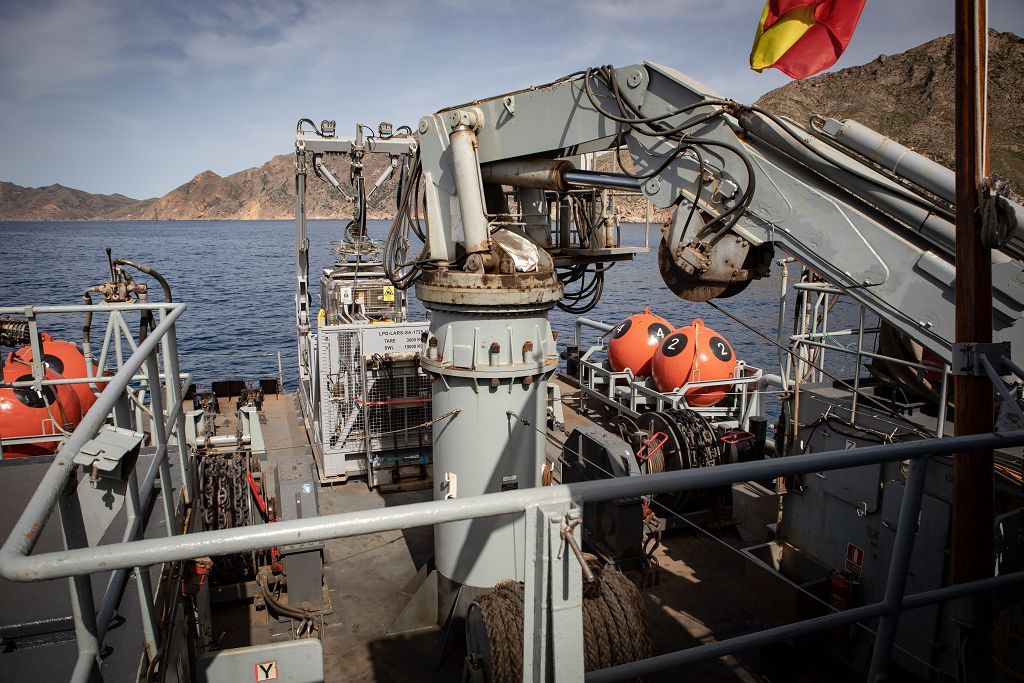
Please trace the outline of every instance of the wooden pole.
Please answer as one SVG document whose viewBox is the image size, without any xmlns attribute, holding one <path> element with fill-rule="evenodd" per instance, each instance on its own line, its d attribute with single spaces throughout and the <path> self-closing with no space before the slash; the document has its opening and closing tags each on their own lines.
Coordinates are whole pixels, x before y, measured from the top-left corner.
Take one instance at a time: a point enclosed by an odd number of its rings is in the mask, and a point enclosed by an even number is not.
<svg viewBox="0 0 1024 683">
<path fill-rule="evenodd" d="M 980 236 L 979 187 L 988 175 L 986 124 L 987 31 L 986 0 L 956 0 L 955 63 L 956 187 L 956 234 L 955 329 L 957 342 L 987 343 L 992 341 L 991 252 L 982 244 Z M 952 568 L 954 584 L 993 576 L 993 455 L 991 449 L 957 454 L 954 467 L 953 547 Z M 962 681 L 992 680 L 991 638 L 992 616 L 990 595 L 979 595 L 956 603 L 954 616 L 961 629 L 958 660 Z M 957 436 L 991 432 L 993 428 L 993 389 L 987 377 L 959 375 L 954 378 L 955 431 Z"/>
</svg>

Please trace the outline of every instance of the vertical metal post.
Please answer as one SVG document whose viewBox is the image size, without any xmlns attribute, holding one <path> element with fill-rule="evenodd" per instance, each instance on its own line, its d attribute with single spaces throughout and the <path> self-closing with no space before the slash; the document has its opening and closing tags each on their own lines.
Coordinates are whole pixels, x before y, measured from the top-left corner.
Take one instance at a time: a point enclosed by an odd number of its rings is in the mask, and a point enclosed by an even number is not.
<svg viewBox="0 0 1024 683">
<path fill-rule="evenodd" d="M 943 365 L 940 392 L 939 408 L 937 416 L 936 434 L 936 438 L 942 438 L 945 432 L 947 408 L 948 404 L 948 395 L 950 372 L 948 366 Z"/>
<path fill-rule="evenodd" d="M 571 245 L 571 234 L 570 217 L 571 213 L 568 194 L 563 194 L 559 196 L 558 211 L 558 221 L 559 235 L 558 244 L 559 248 L 563 250 L 568 249 Z"/>
<path fill-rule="evenodd" d="M 45 378 L 44 361 L 44 356 L 35 313 L 30 307 L 26 314 L 28 324 L 30 344 L 32 354 L 31 365 L 32 376 L 37 382 L 37 390 L 42 394 L 42 387 L 41 382 Z"/>
<path fill-rule="evenodd" d="M 573 552 L 564 546 L 560 531 L 568 516 L 579 512 L 571 510 L 571 500 L 567 494 L 562 501 L 528 508 L 525 513 L 527 549 L 524 590 L 523 683 L 538 681 L 582 681 L 584 672 L 581 568 Z M 578 535 L 580 531 L 578 525 L 573 531 Z"/>
<path fill-rule="evenodd" d="M 824 381 L 824 374 L 826 350 L 828 342 L 828 317 L 830 305 L 833 295 L 826 292 L 823 297 L 822 326 L 820 341 L 824 345 L 820 347 L 820 354 L 818 358 L 818 366 L 817 381 L 820 382 Z"/>
<path fill-rule="evenodd" d="M 860 385 L 861 367 L 863 348 L 864 322 L 865 320 L 865 309 L 863 305 L 860 308 L 856 359 L 854 369 L 854 389 L 852 397 L 850 421 L 856 423 L 856 416 Z"/>
<path fill-rule="evenodd" d="M 108 328 L 114 342 L 116 367 L 119 371 L 123 365 L 123 353 L 121 337 L 121 324 L 123 324 L 123 320 L 119 311 L 115 310 L 110 310 L 109 324 L 113 329 Z"/>
<path fill-rule="evenodd" d="M 650 202 L 645 199 L 645 248 L 648 249 L 650 248 L 650 209 L 651 205 Z"/>
<path fill-rule="evenodd" d="M 991 252 L 980 241 L 979 187 L 988 173 L 986 142 L 987 3 L 983 0 L 957 0 L 955 18 L 956 227 L 955 338 L 958 343 L 986 343 L 992 340 L 992 305 Z M 993 575 L 993 455 L 990 449 L 955 454 L 952 569 L 953 583 L 964 583 Z M 953 617 L 959 625 L 957 657 L 961 682 L 992 679 L 992 606 L 990 593 L 959 600 L 953 605 Z M 954 377 L 955 429 L 957 437 L 993 431 L 993 390 L 984 376 L 958 375 Z"/>
<path fill-rule="evenodd" d="M 176 534 L 176 522 L 173 484 L 168 463 L 166 447 L 161 449 L 167 442 L 166 430 L 163 419 L 162 393 L 160 386 L 158 360 L 159 346 L 152 353 L 148 354 L 146 360 L 147 380 L 149 385 L 152 435 L 153 445 L 159 450 L 163 451 L 160 456 L 159 471 L 161 490 L 161 498 L 164 510 L 168 537 Z"/>
<path fill-rule="evenodd" d="M 150 660 L 159 650 L 158 633 L 154 611 L 154 598 L 147 567 L 135 567 L 134 571 L 139 595 L 141 617 L 145 642 Z M 129 475 L 126 506 L 127 526 L 131 530 L 133 520 L 137 518 L 141 511 L 141 503 L 138 485 L 137 472 L 133 469 Z M 108 588 L 119 588 L 113 585 L 116 577 L 112 577 L 111 584 Z M 100 628 L 105 632 L 107 624 L 99 624 Z M 140 530 L 145 525 L 139 525 Z"/>
<path fill-rule="evenodd" d="M 792 363 L 792 354 L 786 352 L 787 345 L 784 344 L 784 335 L 783 331 L 788 294 L 788 269 L 791 259 L 780 259 L 777 263 L 782 267 L 777 332 L 777 344 L 779 351 L 780 374 L 782 378 L 783 390 L 788 392 Z"/>
<path fill-rule="evenodd" d="M 526 527 L 526 551 L 524 592 L 523 675 L 524 683 L 548 680 L 550 672 L 548 668 L 548 641 L 550 626 L 548 617 L 549 547 L 547 539 L 548 527 L 548 512 L 543 507 L 531 507 L 525 511 Z"/>
<path fill-rule="evenodd" d="M 77 683 L 100 680 L 99 659 L 100 641 L 97 635 L 96 616 L 90 575 L 69 577 L 69 582 L 78 656 L 71 679 Z M 76 494 L 77 478 L 73 475 L 57 498 L 65 549 L 86 548 L 88 544 L 81 508 Z"/>
<path fill-rule="evenodd" d="M 279 383 L 278 390 L 279 394 L 284 391 L 283 380 L 283 372 L 282 355 L 280 349 L 277 352 L 277 359 L 279 374 Z"/>
<path fill-rule="evenodd" d="M 166 379 L 169 397 L 169 412 L 173 411 L 182 401 L 181 384 L 178 353 L 176 339 L 176 324 L 169 328 L 163 340 L 165 359 Z M 178 452 L 181 477 L 181 490 L 182 500 L 185 505 L 190 505 L 192 496 L 191 454 L 185 439 L 185 412 L 183 408 L 178 410 L 174 433 Z M 161 309 L 161 317 L 166 311 Z"/>
<path fill-rule="evenodd" d="M 296 285 L 295 302 L 297 333 L 298 363 L 300 375 L 300 389 L 308 371 L 308 339 L 310 324 L 309 317 L 308 270 L 308 239 L 305 209 L 306 173 L 306 154 L 297 150 L 295 161 L 296 173 L 295 177 L 296 189 Z"/>
<path fill-rule="evenodd" d="M 551 563 L 550 582 L 551 645 L 552 679 L 561 683 L 584 682 L 584 643 L 582 607 L 582 573 L 579 561 L 561 537 L 562 525 L 566 523 L 566 515 L 555 519 L 549 518 L 548 528 L 549 550 Z M 578 545 L 582 543 L 580 525 L 576 524 L 572 532 Z M 580 517 L 583 512 L 578 509 L 569 510 L 569 516 Z"/>
<path fill-rule="evenodd" d="M 888 667 L 897 631 L 914 543 L 918 530 L 921 504 L 927 472 L 929 457 L 911 460 L 907 481 L 903 495 L 884 594 L 883 602 L 890 611 L 880 619 L 870 666 L 868 679 L 869 683 L 879 683 L 888 679 Z"/>
</svg>

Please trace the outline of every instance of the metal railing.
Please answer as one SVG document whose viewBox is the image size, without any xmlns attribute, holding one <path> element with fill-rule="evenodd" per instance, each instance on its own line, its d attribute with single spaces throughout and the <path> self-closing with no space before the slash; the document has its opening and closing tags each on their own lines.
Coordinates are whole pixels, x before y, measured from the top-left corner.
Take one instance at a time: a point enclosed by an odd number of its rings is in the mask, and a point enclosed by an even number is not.
<svg viewBox="0 0 1024 683">
<path fill-rule="evenodd" d="M 93 405 L 56 454 L 0 552 L 0 573 L 10 580 L 31 581 L 68 576 L 78 655 L 71 680 L 86 681 L 100 676 L 99 660 L 103 639 L 122 598 L 129 570 L 134 573 L 138 589 L 144 641 L 151 657 L 160 651 L 159 632 L 147 563 L 135 563 L 114 569 L 97 611 L 89 574 L 106 571 L 95 558 L 88 571 L 71 572 L 60 569 L 48 576 L 36 568 L 37 558 L 82 552 L 99 559 L 115 546 L 89 546 L 81 502 L 77 494 L 79 483 L 74 459 L 113 414 L 117 423 L 118 407 L 129 395 L 138 409 L 128 426 L 142 432 L 147 421 L 153 454 L 140 486 L 135 467 L 128 473 L 125 491 L 126 522 L 121 543 L 129 545 L 138 541 L 151 517 L 158 478 L 167 536 L 178 534 L 178 504 L 188 502 L 191 477 L 191 453 L 185 441 L 183 399 L 191 382 L 191 375 L 180 378 L 175 323 L 187 308 L 183 303 L 126 303 L 68 306 L 0 307 L 0 312 L 21 316 L 28 320 L 34 360 L 42 358 L 37 316 L 55 314 L 109 314 L 99 365 L 100 370 L 108 363 L 108 354 L 113 347 L 115 375 L 93 377 L 89 346 L 83 342 L 88 377 L 76 379 L 47 379 L 41 363 L 33 363 L 33 380 L 22 383 L 36 387 L 73 383 L 106 384 Z M 66 550 L 32 557 L 32 552 L 55 508 L 59 509 Z M 159 324 L 136 344 L 122 314 L 129 311 L 154 314 Z M 168 458 L 173 439 L 181 475 L 181 501 L 174 500 L 174 487 Z M 125 360 L 122 342 L 132 351 Z M 139 382 L 143 385 L 134 393 L 130 385 Z M 143 405 L 148 391 L 148 409 Z"/>
<path fill-rule="evenodd" d="M 793 286 L 799 295 L 793 334 L 789 336 L 788 361 L 783 371 L 787 379 L 786 383 L 798 395 L 805 377 L 820 383 L 827 377 L 838 378 L 837 374 L 826 372 L 825 353 L 831 352 L 841 357 L 852 357 L 854 361 L 853 378 L 847 386 L 851 393 L 850 422 L 856 421 L 859 405 L 863 395 L 861 389 L 863 371 L 862 364 L 865 359 L 881 361 L 920 372 L 938 374 L 937 404 L 943 407 L 947 403 L 951 374 L 950 364 L 942 360 L 933 364 L 896 357 L 865 350 L 865 335 L 878 334 L 882 327 L 865 327 L 866 308 L 859 304 L 857 328 L 829 329 L 828 313 L 832 304 L 843 292 L 827 284 L 818 282 L 801 282 Z M 934 433 L 937 438 L 945 434 L 946 411 L 939 409 L 937 413 Z M 1004 384 L 996 378 L 994 369 L 989 374 L 995 388 L 1006 398 Z M 854 337 L 857 341 L 849 347 L 840 344 L 841 337 Z M 1007 403 L 1019 412 L 1015 400 Z M 810 295 L 816 295 L 812 304 Z"/>
<path fill-rule="evenodd" d="M 1024 431 L 918 441 L 625 478 L 544 487 L 271 523 L 259 526 L 137 540 L 95 548 L 73 544 L 65 551 L 30 555 L 36 536 L 55 505 L 73 505 L 67 486 L 72 477 L 71 457 L 102 423 L 100 411 L 112 408 L 116 391 L 121 391 L 145 359 L 153 359 L 158 338 L 173 328 L 174 311 L 119 372 L 90 415 L 61 451 L 0 552 L 0 574 L 9 579 L 28 582 L 69 576 L 82 597 L 89 595 L 87 575 L 103 571 L 135 570 L 157 564 L 254 550 L 300 542 L 320 541 L 499 515 L 525 515 L 527 539 L 524 621 L 524 680 L 542 680 L 549 660 L 556 680 L 583 680 L 582 589 L 581 569 L 573 553 L 562 552 L 562 529 L 581 512 L 583 503 L 728 485 L 739 482 L 812 473 L 910 459 L 912 463 L 902 504 L 884 601 L 585 674 L 586 681 L 609 681 L 635 677 L 881 616 L 875 652 L 882 671 L 887 664 L 900 611 L 1024 582 L 1024 571 L 905 597 L 906 564 L 912 551 L 928 457 L 993 448 L 1024 446 Z M 91 623 L 91 601 L 82 599 L 75 615 L 81 661 L 87 674 L 95 664 L 96 624 Z M 181 405 L 172 408 L 171 423 Z"/>
</svg>

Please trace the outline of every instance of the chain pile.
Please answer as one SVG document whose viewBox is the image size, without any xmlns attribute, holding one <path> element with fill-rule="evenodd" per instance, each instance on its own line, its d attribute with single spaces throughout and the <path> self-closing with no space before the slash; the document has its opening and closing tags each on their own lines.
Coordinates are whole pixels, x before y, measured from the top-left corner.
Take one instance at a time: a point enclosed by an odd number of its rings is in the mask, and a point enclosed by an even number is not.
<svg viewBox="0 0 1024 683">
<path fill-rule="evenodd" d="M 248 455 L 242 452 L 219 455 L 209 455 L 204 458 L 200 484 L 203 523 L 206 530 L 235 528 L 249 525 L 251 521 L 248 481 Z M 211 580 L 215 584 L 228 584 L 251 580 L 255 575 L 254 553 L 246 552 L 216 558 Z"/>
</svg>

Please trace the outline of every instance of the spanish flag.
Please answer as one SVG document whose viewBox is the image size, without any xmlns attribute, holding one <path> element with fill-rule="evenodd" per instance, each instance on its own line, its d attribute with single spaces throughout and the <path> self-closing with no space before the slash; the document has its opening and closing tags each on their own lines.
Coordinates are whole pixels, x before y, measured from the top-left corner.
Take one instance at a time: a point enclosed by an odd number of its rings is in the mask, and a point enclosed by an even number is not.
<svg viewBox="0 0 1024 683">
<path fill-rule="evenodd" d="M 751 68 L 759 72 L 766 68 L 777 68 L 793 78 L 801 79 L 821 71 L 833 65 L 848 45 L 861 14 L 866 0 L 767 0 L 756 33 L 750 57 Z"/>
</svg>

